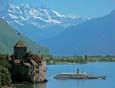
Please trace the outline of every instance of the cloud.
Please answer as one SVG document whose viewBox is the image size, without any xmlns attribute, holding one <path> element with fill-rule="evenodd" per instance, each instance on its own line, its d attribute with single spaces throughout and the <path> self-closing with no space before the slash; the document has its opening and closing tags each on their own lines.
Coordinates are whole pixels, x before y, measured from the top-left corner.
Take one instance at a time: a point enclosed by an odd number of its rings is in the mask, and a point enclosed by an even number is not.
<svg viewBox="0 0 115 88">
<path fill-rule="evenodd" d="M 8 6 L 8 1 L 10 0 L 0 0 L 0 11 L 2 11 L 6 10 Z"/>
</svg>

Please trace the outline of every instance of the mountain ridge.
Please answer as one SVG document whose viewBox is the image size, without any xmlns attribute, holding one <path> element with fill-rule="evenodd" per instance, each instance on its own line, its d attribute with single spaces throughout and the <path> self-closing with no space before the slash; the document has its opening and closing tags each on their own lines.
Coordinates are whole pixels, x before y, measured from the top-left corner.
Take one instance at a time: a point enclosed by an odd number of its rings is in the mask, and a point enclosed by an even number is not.
<svg viewBox="0 0 115 88">
<path fill-rule="evenodd" d="M 36 41 L 39 39 L 40 40 L 42 40 L 50 38 L 64 31 L 65 29 L 66 28 L 70 26 L 71 25 L 76 25 L 81 23 L 87 20 L 78 16 L 68 16 L 61 14 L 60 13 L 56 11 L 51 9 L 31 6 L 26 4 L 18 5 L 9 4 L 8 11 L 4 12 L 5 13 L 0 13 L 0 16 L 5 20 L 13 27 L 18 31 L 19 31 L 30 38 Z M 35 34 L 31 32 L 31 31 L 33 27 L 33 31 L 36 31 Z M 25 32 L 25 30 L 28 30 L 28 33 Z M 30 36 L 31 34 L 31 38 Z M 35 36 L 37 37 L 34 37 Z"/>
<path fill-rule="evenodd" d="M 47 48 L 37 44 L 35 42 L 31 42 L 33 41 L 29 39 L 22 34 L 21 34 L 19 38 L 17 33 L 19 33 L 14 29 L 7 24 L 9 23 L 7 23 L 2 19 L 0 17 L 0 53 L 5 54 L 13 54 L 13 48 L 17 41 L 20 40 L 24 42 L 25 44 L 26 46 L 27 44 L 28 50 L 28 51 L 32 51 L 33 53 L 37 53 L 38 50 L 40 50 L 42 54 L 48 54 L 49 52 L 49 50 Z"/>
<path fill-rule="evenodd" d="M 66 31 L 65 31 L 59 35 L 56 36 L 56 37 L 48 39 L 48 40 L 42 41 L 40 42 L 50 48 L 52 52 L 55 55 L 75 55 L 73 54 L 84 55 L 86 54 L 91 55 L 114 55 L 115 51 L 113 50 L 115 50 L 114 46 L 115 42 L 113 41 L 115 41 L 114 36 L 115 38 L 115 11 L 114 9 L 111 13 L 103 17 L 101 17 L 89 20 L 83 23 L 76 26 L 72 26 L 66 29 Z"/>
</svg>

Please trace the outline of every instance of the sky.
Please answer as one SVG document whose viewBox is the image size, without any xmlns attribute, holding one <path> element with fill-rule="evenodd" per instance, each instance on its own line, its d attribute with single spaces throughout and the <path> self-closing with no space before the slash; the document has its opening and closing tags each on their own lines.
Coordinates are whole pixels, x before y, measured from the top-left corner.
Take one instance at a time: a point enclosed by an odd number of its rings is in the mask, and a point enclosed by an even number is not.
<svg viewBox="0 0 115 88">
<path fill-rule="evenodd" d="M 4 9 L 7 9 L 8 3 L 7 4 L 8 0 L 0 0 L 0 11 L 4 11 Z"/>
<path fill-rule="evenodd" d="M 10 3 L 19 4 L 29 4 L 33 5 L 46 7 L 57 11 L 63 14 L 70 15 L 78 15 L 85 18 L 91 18 L 100 17 L 105 15 L 109 13 L 114 9 L 115 9 L 115 0 L 9 0 Z M 6 3 L 6 0 L 0 0 L 0 2 L 1 4 L 1 1 L 5 1 Z"/>
</svg>

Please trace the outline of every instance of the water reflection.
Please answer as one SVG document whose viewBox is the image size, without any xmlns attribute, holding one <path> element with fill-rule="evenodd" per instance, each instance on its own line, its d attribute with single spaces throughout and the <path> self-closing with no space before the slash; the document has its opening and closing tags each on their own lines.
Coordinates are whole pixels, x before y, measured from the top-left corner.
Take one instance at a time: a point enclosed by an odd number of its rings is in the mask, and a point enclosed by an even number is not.
<svg viewBox="0 0 115 88">
<path fill-rule="evenodd" d="M 71 65 L 49 65 L 48 67 L 47 76 L 48 82 L 45 84 L 23 84 L 19 85 L 21 84 L 16 85 L 16 88 L 115 88 L 115 70 L 114 66 L 115 68 L 115 63 L 88 63 L 90 64 Z M 68 73 L 70 73 L 75 71 L 78 67 L 83 70 L 88 72 L 89 73 L 100 74 L 104 74 L 108 76 L 106 80 L 59 80 L 53 79 L 53 76 L 57 74 L 65 72 L 64 73 L 70 72 Z"/>
<path fill-rule="evenodd" d="M 39 83 L 37 84 L 33 84 L 33 88 L 46 88 L 46 83 Z"/>
<path fill-rule="evenodd" d="M 38 83 L 34 84 L 20 84 L 14 86 L 17 88 L 46 88 L 46 83 Z"/>
</svg>

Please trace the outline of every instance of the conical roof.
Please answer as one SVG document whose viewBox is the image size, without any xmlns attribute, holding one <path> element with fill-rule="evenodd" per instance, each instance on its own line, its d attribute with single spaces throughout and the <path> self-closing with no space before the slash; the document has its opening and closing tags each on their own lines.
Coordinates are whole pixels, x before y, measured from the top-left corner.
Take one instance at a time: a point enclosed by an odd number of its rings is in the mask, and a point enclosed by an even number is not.
<svg viewBox="0 0 115 88">
<path fill-rule="evenodd" d="M 22 41 L 18 41 L 14 47 L 26 47 L 26 46 Z"/>
</svg>

